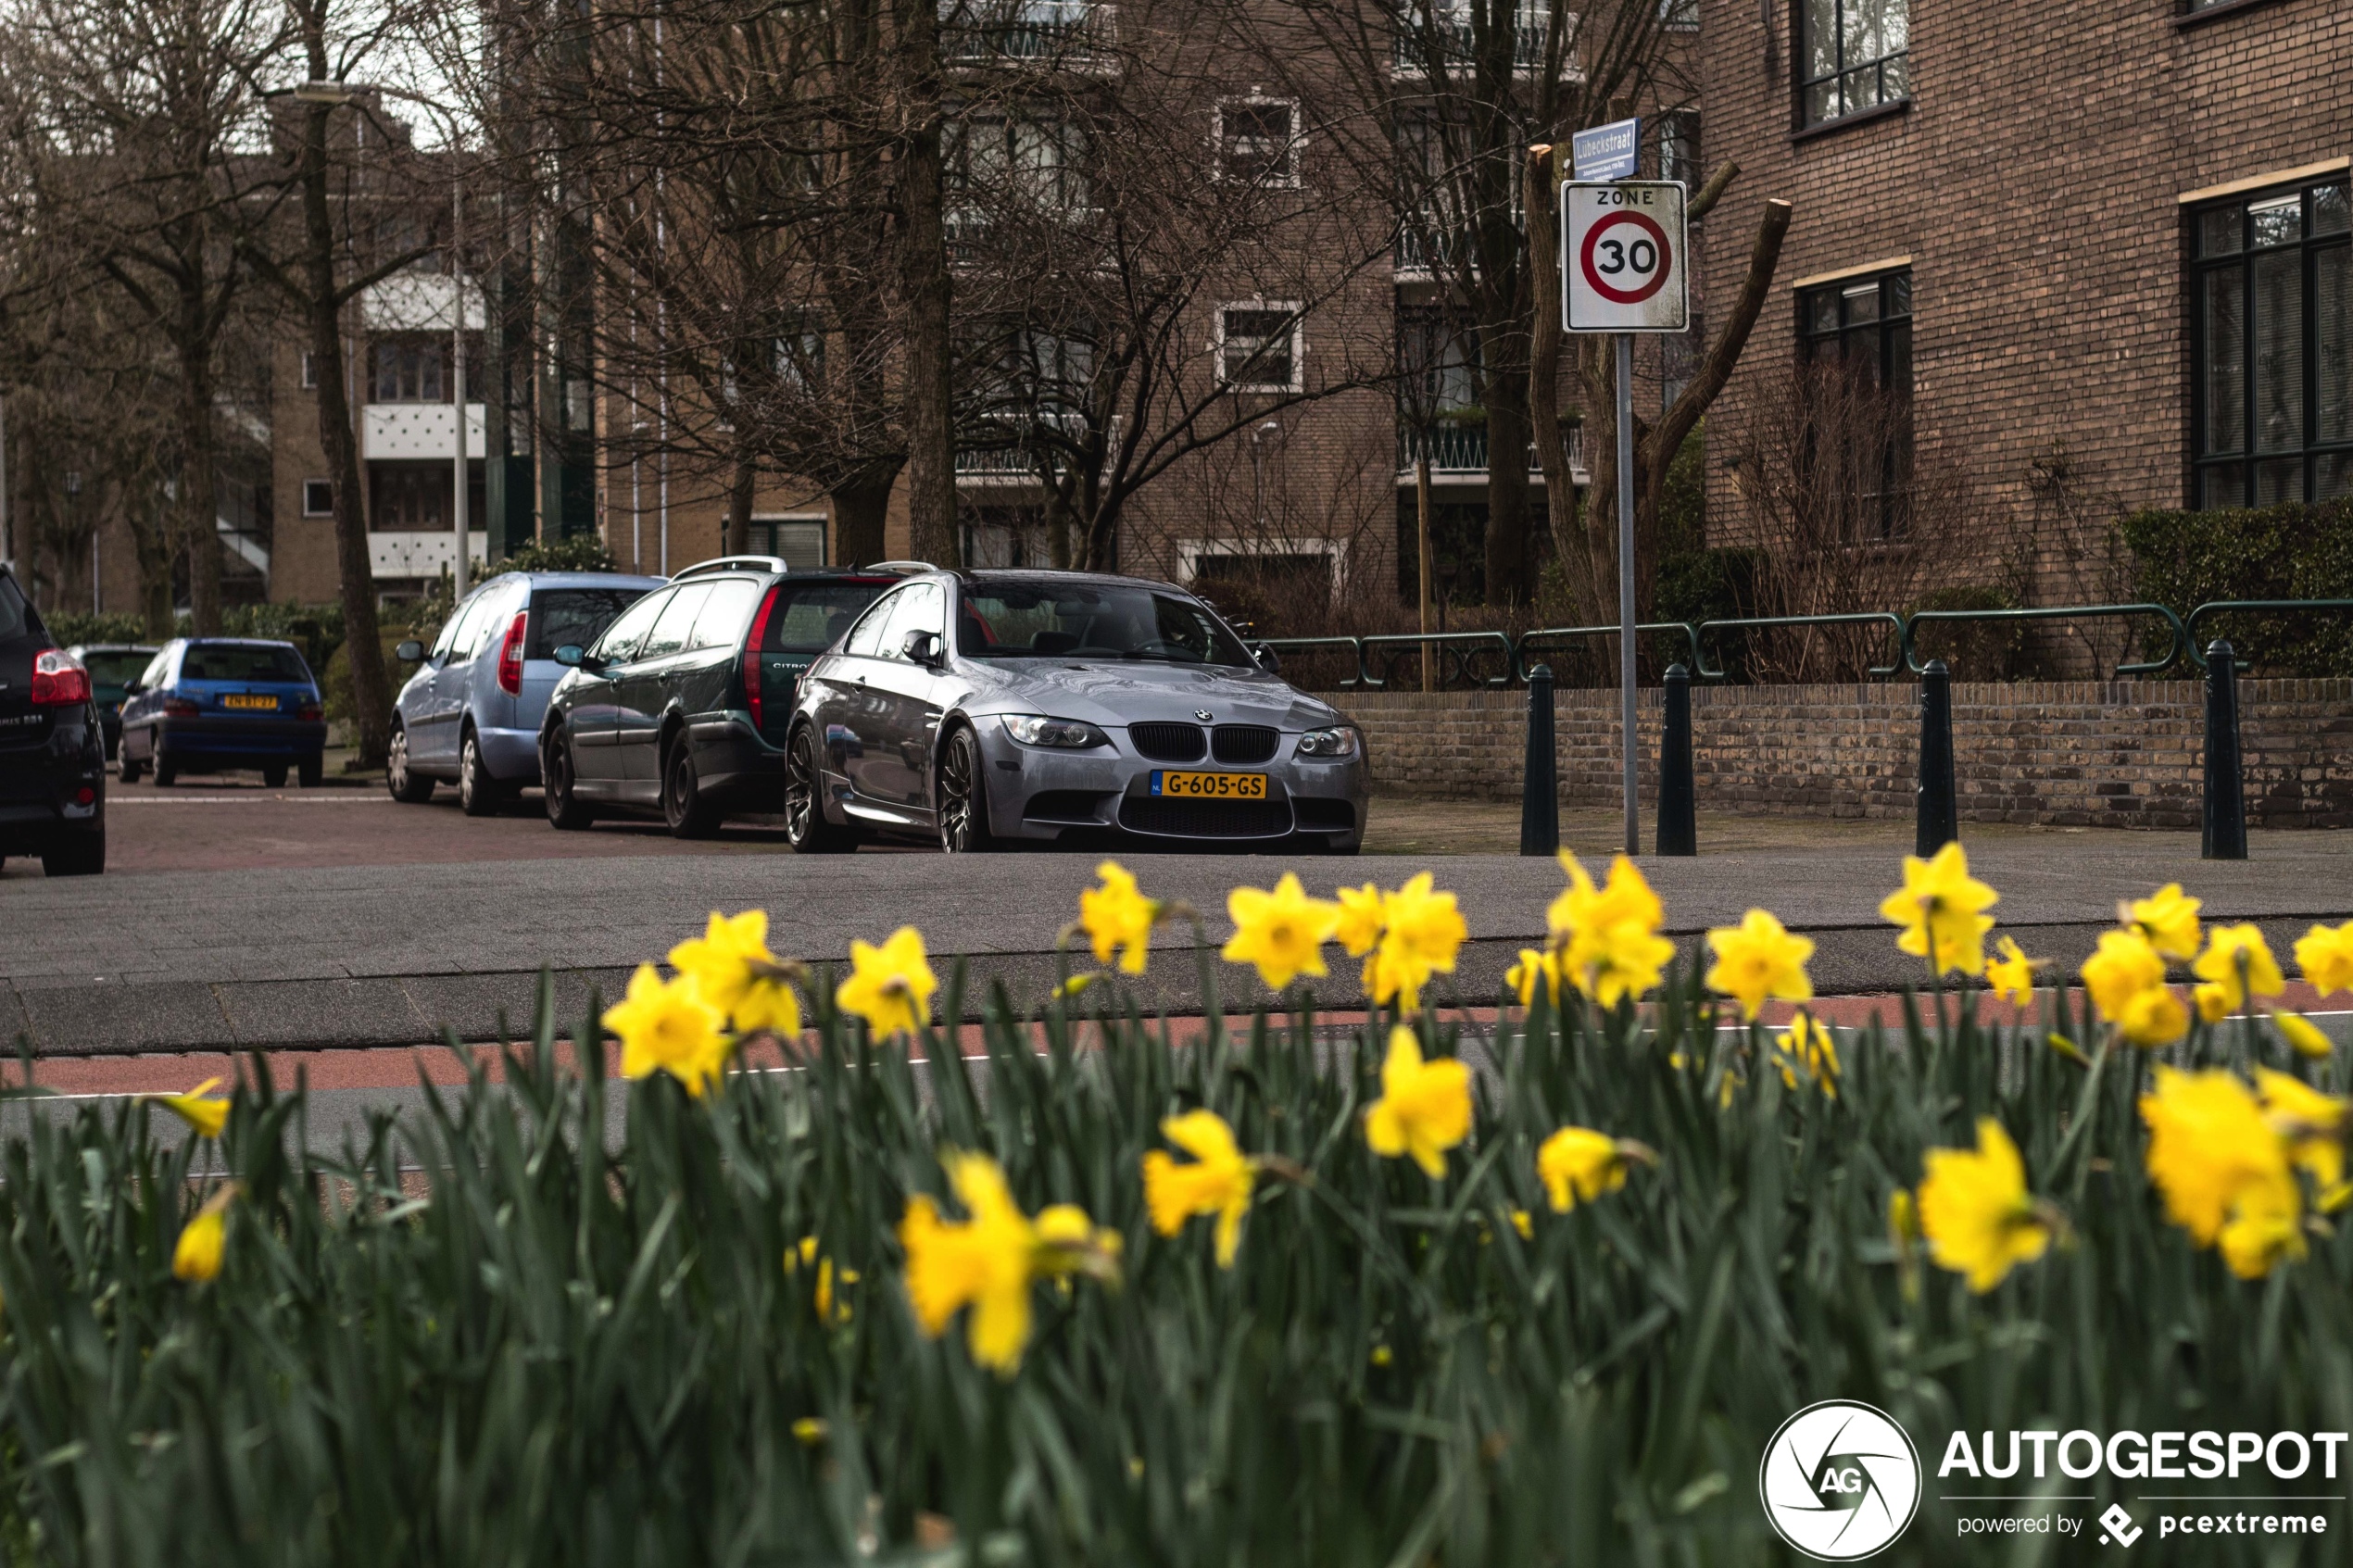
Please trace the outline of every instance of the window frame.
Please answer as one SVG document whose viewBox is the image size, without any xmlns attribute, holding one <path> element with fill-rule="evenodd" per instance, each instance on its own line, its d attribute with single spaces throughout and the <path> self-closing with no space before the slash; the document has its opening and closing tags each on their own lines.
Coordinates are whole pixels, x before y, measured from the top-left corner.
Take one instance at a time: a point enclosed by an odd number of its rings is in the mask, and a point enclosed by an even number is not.
<svg viewBox="0 0 2353 1568">
<path fill-rule="evenodd" d="M 2315 504 L 2322 461 L 2334 456 L 2353 470 L 2353 426 L 2342 439 L 2322 440 L 2319 429 L 2322 324 L 2318 315 L 2321 257 L 2324 253 L 2353 249 L 2353 171 L 2335 169 L 2183 206 L 2183 304 L 2188 385 L 2183 495 L 2187 508 L 2251 508 L 2294 501 Z M 2298 342 L 2302 438 L 2294 450 L 2259 451 L 2259 358 L 2255 270 L 2258 259 L 2295 252 L 2298 282 Z M 2205 450 L 2212 366 L 2208 355 L 2208 278 L 2235 270 L 2239 278 L 2237 375 L 2241 411 L 2240 446 L 2231 452 Z M 2288 197 L 2298 204 L 2299 238 L 2288 244 L 2259 245 L 2254 243 L 2255 208 L 2271 207 Z M 2203 229 L 2208 216 L 2236 210 L 2240 223 L 2235 249 L 2209 256 L 2203 253 Z M 2313 232 L 2317 195 L 2331 187 L 2347 192 L 2348 225 L 2322 234 Z M 2291 461 L 2297 465 L 2296 494 L 2265 501 L 2259 496 L 2264 466 Z M 2238 470 L 2235 498 L 2208 501 L 2208 475 L 2234 468 Z"/>
<path fill-rule="evenodd" d="M 1223 391 L 1235 394 L 1296 395 L 1303 392 L 1304 318 L 1301 302 L 1252 299 L 1223 302 L 1216 308 L 1214 319 L 1214 358 L 1217 382 Z M 1289 320 L 1289 378 L 1282 383 L 1265 380 L 1244 382 L 1231 379 L 1227 356 L 1228 318 L 1235 313 L 1278 315 Z M 1252 355 L 1263 354 L 1270 338 L 1262 335 Z"/>
<path fill-rule="evenodd" d="M 320 518 L 331 518 L 333 514 L 333 481 L 329 478 L 306 478 L 301 483 L 300 505 L 302 516 L 308 519 Z M 315 508 L 313 502 L 313 487 L 323 487 L 326 500 L 324 508 Z"/>
<path fill-rule="evenodd" d="M 1826 76 L 1807 76 L 1810 49 L 1808 8 L 1811 0 L 1792 0 L 1792 43 L 1791 56 L 1793 132 L 1801 133 L 1897 110 L 1914 99 L 1909 75 L 1909 0 L 1905 0 L 1906 41 L 1904 48 L 1851 64 L 1846 57 L 1846 11 L 1857 0 L 1827 0 L 1834 8 L 1838 31 L 1833 67 Z M 1835 86 L 1841 105 L 1846 102 L 1845 82 L 1868 70 L 1874 71 L 1879 90 L 1877 101 L 1858 107 L 1843 107 L 1816 118 L 1806 108 L 1810 90 L 1829 82 Z M 1901 94 L 1889 96 L 1886 87 L 1888 63 L 1901 60 L 1905 82 Z"/>
<path fill-rule="evenodd" d="M 1257 188 L 1294 190 L 1301 188 L 1301 153 L 1304 139 L 1300 99 L 1255 93 L 1221 98 L 1214 107 L 1212 176 L 1218 182 L 1246 183 Z M 1288 111 L 1290 128 L 1277 159 L 1269 162 L 1266 172 L 1244 182 L 1234 166 L 1227 116 L 1235 108 L 1265 108 L 1280 107 Z"/>
<path fill-rule="evenodd" d="M 1883 392 L 1895 387 L 1898 356 L 1891 323 L 1902 323 L 1900 393 L 1908 404 L 1914 391 L 1912 340 L 1916 324 L 1914 268 L 1907 260 L 1820 280 L 1793 290 L 1796 356 L 1801 372 L 1825 356 L 1833 362 L 1847 358 L 1850 340 L 1868 331 L 1875 340 L 1873 384 Z M 1892 443 L 1887 455 L 1889 468 L 1880 475 L 1880 526 L 1882 538 L 1893 539 L 1904 533 L 1917 427 L 1907 420 L 1900 454 Z M 1810 326 L 1810 306 L 1827 294 L 1838 301 L 1838 320 L 1827 331 Z M 1876 291 L 1875 315 L 1867 322 L 1850 320 L 1847 302 L 1868 287 Z M 1890 309 L 1900 280 L 1901 310 Z"/>
</svg>

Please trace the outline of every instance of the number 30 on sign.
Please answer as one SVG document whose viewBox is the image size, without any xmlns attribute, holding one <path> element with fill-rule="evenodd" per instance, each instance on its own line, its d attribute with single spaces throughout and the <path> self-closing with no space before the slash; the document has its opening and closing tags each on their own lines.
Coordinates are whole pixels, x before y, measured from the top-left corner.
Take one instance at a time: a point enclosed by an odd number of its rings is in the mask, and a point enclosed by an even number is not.
<svg viewBox="0 0 2353 1568">
<path fill-rule="evenodd" d="M 1685 187 L 1679 182 L 1563 182 L 1561 192 L 1565 327 L 1569 332 L 1679 332 L 1688 328 L 1688 250 L 1685 227 Z"/>
</svg>

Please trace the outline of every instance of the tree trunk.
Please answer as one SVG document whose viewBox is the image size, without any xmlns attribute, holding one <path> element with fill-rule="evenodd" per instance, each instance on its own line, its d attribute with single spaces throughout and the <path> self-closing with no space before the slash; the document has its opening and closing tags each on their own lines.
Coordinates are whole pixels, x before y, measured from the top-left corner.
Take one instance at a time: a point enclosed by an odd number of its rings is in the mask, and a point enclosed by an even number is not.
<svg viewBox="0 0 2353 1568">
<path fill-rule="evenodd" d="M 145 639 L 159 644 L 176 634 L 172 600 L 172 564 L 175 557 L 171 529 L 166 521 L 127 507 L 124 518 L 132 538 L 138 578 L 138 603 Z"/>
<path fill-rule="evenodd" d="M 1556 216 L 1557 157 L 1552 145 L 1531 147 L 1527 174 L 1527 201 L 1530 280 L 1533 300 L 1529 403 L 1534 445 L 1545 481 L 1548 530 L 1571 602 L 1580 616 L 1598 592 L 1584 577 L 1591 566 L 1579 536 L 1579 498 L 1574 483 L 1560 412 L 1558 393 L 1564 335 L 1558 274 Z"/>
<path fill-rule="evenodd" d="M 1529 580 L 1529 370 L 1518 352 L 1525 341 L 1513 334 L 1513 348 L 1490 347 L 1504 363 L 1491 364 L 1486 377 L 1488 515 L 1485 536 L 1484 598 L 1489 605 L 1522 604 L 1532 598 L 1532 584 Z"/>
<path fill-rule="evenodd" d="M 1580 334 L 1576 350 L 1583 407 L 1583 445 L 1588 478 L 1580 518 L 1579 543 L 1585 567 L 1580 618 L 1588 624 L 1615 624 L 1617 620 L 1616 474 L 1617 434 L 1614 348 L 1610 333 Z"/>
<path fill-rule="evenodd" d="M 217 483 L 214 408 L 215 395 L 210 337 L 194 317 L 201 312 L 200 301 L 184 301 L 180 343 L 182 366 L 181 389 L 182 461 L 176 497 L 178 544 L 188 560 L 193 629 L 198 636 L 218 636 L 221 630 L 221 567 L 217 521 Z"/>
<path fill-rule="evenodd" d="M 895 460 L 837 486 L 830 493 L 834 508 L 835 543 L 837 563 L 846 566 L 870 564 L 887 558 L 886 524 L 888 504 L 900 465 Z"/>
<path fill-rule="evenodd" d="M 898 249 L 905 332 L 904 361 L 908 496 L 912 556 L 945 568 L 958 565 L 950 342 L 951 288 L 946 256 L 941 119 L 942 84 L 937 7 L 929 0 L 915 0 L 900 6 L 905 132 L 900 182 L 900 229 Z"/>
<path fill-rule="evenodd" d="M 328 105 L 308 107 L 299 157 L 306 249 L 303 267 L 316 380 L 320 436 L 333 484 L 333 508 L 340 591 L 354 698 L 359 767 L 365 769 L 383 767 L 388 749 L 391 693 L 384 663 L 370 555 L 361 472 L 346 392 L 334 263 L 334 236 L 327 167 Z M 321 35 L 313 29 L 306 38 L 312 76 L 324 80 L 329 72 Z"/>
<path fill-rule="evenodd" d="M 1431 533 L 1432 518 L 1431 481 L 1427 431 L 1416 441 L 1415 473 L 1418 587 L 1419 632 L 1427 637 L 1433 630 L 1435 602 Z M 1427 694 L 1436 689 L 1434 646 L 1426 643 L 1421 646 L 1421 690 Z"/>
</svg>

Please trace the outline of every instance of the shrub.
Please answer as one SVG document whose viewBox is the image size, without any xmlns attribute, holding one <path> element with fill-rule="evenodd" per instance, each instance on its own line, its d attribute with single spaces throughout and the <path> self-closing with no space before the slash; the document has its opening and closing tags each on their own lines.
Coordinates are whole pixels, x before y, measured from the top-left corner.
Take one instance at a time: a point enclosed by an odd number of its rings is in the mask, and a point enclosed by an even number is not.
<svg viewBox="0 0 2353 1568">
<path fill-rule="evenodd" d="M 1944 659 L 1956 680 L 1999 681 L 2014 678 L 2026 644 L 2025 624 L 2018 621 L 1929 622 L 1919 629 L 1915 640 L 1917 656 L 1923 664 L 1933 659 Z M 2016 598 L 2005 589 L 1996 586 L 1965 585 L 1937 589 L 1922 595 L 1913 610 L 1964 611 L 2001 610 L 2018 608 Z"/>
<path fill-rule="evenodd" d="M 2353 497 L 2318 505 L 2285 504 L 2259 509 L 2146 510 L 2127 516 L 2121 532 L 2133 555 L 2138 594 L 2186 614 L 2199 605 L 2218 600 L 2353 598 Z M 2243 661 L 2263 670 L 2305 676 L 2353 675 L 2353 615 L 2270 616 L 2250 614 L 2209 618 L 2197 628 L 2198 640 L 2227 637 Z"/>
<path fill-rule="evenodd" d="M 999 986 L 985 1005 L 980 1060 L 926 1030 L 928 1073 L 842 1020 L 815 985 L 816 1035 L 796 1071 L 734 1073 L 699 1099 L 663 1076 L 638 1085 L 618 1123 L 598 1051 L 579 1077 L 560 1068 L 547 983 L 533 1040 L 507 1054 L 503 1091 L 476 1057 L 462 1097 L 426 1088 L 419 1114 L 378 1117 L 335 1158 L 308 1153 L 304 1094 L 240 1093 L 220 1144 L 159 1145 L 145 1103 L 37 1114 L 0 1148 L 0 1527 L 44 1562 L 110 1564 L 890 1562 L 1268 1564 L 1796 1562 L 1769 1537 L 1752 1487 L 1767 1436 L 1800 1406 L 1835 1396 L 1871 1401 L 1907 1426 L 1931 1472 L 1952 1431 L 2343 1430 L 2353 1426 L 2353 1230 L 2301 1236 L 2309 1255 L 2244 1281 L 2166 1220 L 2136 1100 L 2150 1060 L 2075 1011 L 2013 1032 L 1906 999 L 1901 1030 L 1849 1037 L 1837 1068 L 1778 1065 L 1775 1043 L 1677 971 L 1647 1006 L 1544 1008 L 1488 1031 L 1423 1022 L 1422 1044 L 1479 1064 L 1476 1118 L 1438 1180 L 1367 1148 L 1385 1026 L 1320 1033 L 1307 1007 L 1228 1032 L 1205 960 L 1206 1020 L 1171 1028 L 1105 982 L 1026 1019 Z M 1123 1284 L 1068 1278 L 1026 1291 L 1033 1333 L 1010 1376 L 977 1365 L 960 1329 L 926 1338 L 902 1294 L 900 1225 L 916 1195 L 940 1195 L 943 1148 L 993 1155 L 1024 1214 L 1063 1201 L 1122 1233 Z M 2017 1142 L 2030 1190 L 2072 1220 L 2047 1252 L 1977 1295 L 1889 1217 L 1932 1148 L 1970 1146 L 1990 1116 Z M 1170 1115 L 1210 1109 L 1264 1164 L 1232 1269 L 1218 1266 L 1205 1220 L 1164 1236 L 1148 1219 L 1140 1167 Z M 1557 1212 L 1538 1173 L 1538 1147 L 1565 1123 L 1642 1141 L 1657 1161 Z M 174 1246 L 209 1178 L 234 1175 L 224 1269 L 205 1286 L 173 1279 Z M 2266 1028 L 2195 1026 L 2180 1062 L 2295 1062 Z M 1902 1562 L 1983 1562 L 1928 1484 Z M 2202 1538 L 2197 1562 L 2254 1564 L 2263 1545 Z M 2145 1489 L 2101 1474 L 2080 1518 Z"/>
</svg>

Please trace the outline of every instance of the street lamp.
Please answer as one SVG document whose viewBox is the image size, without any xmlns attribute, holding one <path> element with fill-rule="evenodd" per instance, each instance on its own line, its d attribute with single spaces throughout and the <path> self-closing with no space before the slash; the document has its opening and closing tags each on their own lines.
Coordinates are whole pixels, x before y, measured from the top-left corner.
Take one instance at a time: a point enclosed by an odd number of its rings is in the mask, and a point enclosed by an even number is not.
<svg viewBox="0 0 2353 1568">
<path fill-rule="evenodd" d="M 468 592 L 470 566 L 468 421 L 465 380 L 465 316 L 463 294 L 463 170 L 456 156 L 460 144 L 456 114 L 434 99 L 409 90 L 334 81 L 309 81 L 293 88 L 291 96 L 305 102 L 344 107 L 371 93 L 413 103 L 447 121 L 452 153 L 450 273 L 453 285 L 452 394 L 455 420 L 455 453 L 453 462 L 453 511 L 456 547 L 453 572 L 453 599 L 462 599 Z"/>
</svg>

